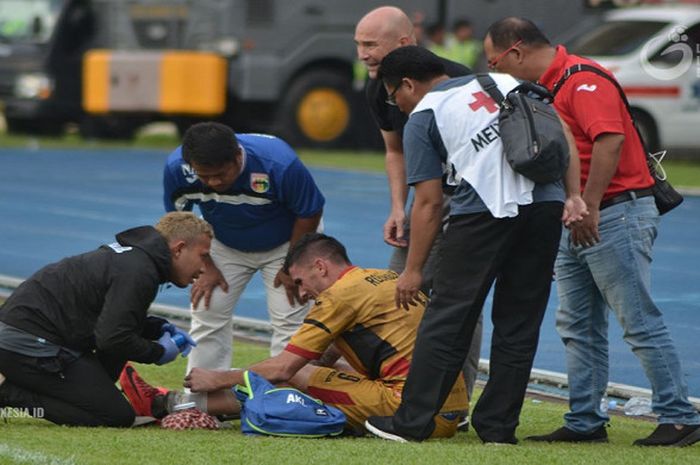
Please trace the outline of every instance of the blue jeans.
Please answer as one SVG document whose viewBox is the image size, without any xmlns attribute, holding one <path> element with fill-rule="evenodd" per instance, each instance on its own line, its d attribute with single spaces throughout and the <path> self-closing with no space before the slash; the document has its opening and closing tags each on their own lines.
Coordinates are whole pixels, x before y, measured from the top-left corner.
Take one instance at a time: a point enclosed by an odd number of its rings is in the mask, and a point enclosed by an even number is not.
<svg viewBox="0 0 700 465">
<path fill-rule="evenodd" d="M 608 308 L 612 309 L 623 329 L 625 340 L 639 359 L 652 388 L 652 409 L 658 416 L 659 423 L 700 424 L 700 416 L 688 400 L 687 385 L 682 373 L 679 357 L 659 309 L 652 300 L 650 292 L 650 270 L 652 247 L 657 234 L 659 216 L 652 196 L 609 206 L 601 211 L 599 227 L 601 242 L 591 247 L 573 247 L 568 230 L 563 233 L 555 268 L 560 307 L 557 313 L 557 330 L 565 345 L 570 395 L 570 412 L 565 415 L 566 427 L 580 433 L 588 433 L 598 428 L 610 419 L 599 407 L 608 383 Z"/>
</svg>

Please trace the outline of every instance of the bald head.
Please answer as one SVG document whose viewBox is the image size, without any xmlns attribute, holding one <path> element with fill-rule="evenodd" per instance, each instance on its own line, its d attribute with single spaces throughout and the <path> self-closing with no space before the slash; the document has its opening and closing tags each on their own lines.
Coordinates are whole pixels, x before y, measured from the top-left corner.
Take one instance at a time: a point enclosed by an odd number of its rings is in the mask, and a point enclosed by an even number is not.
<svg viewBox="0 0 700 465">
<path fill-rule="evenodd" d="M 377 72 L 382 59 L 390 52 L 399 47 L 409 45 L 415 45 L 416 41 L 411 20 L 401 9 L 389 6 L 384 6 L 375 9 L 366 14 L 357 24 L 355 32 L 355 41 L 357 48 L 358 57 L 365 65 L 371 78 L 376 78 Z"/>
</svg>

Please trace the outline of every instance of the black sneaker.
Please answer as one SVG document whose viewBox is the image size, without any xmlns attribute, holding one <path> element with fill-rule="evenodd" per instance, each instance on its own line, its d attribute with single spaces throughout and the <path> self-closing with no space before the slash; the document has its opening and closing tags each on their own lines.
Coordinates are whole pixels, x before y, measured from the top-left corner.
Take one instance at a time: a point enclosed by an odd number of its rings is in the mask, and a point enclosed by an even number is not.
<svg viewBox="0 0 700 465">
<path fill-rule="evenodd" d="M 700 441 L 700 425 L 678 425 L 680 428 L 672 424 L 660 424 L 648 437 L 636 440 L 632 443 L 637 446 L 673 446 L 678 447 L 689 446 Z"/>
<path fill-rule="evenodd" d="M 393 424 L 393 417 L 387 416 L 371 416 L 365 422 L 365 428 L 371 433 L 380 438 L 402 443 L 406 443 L 413 440 L 407 437 L 404 437 L 395 432 Z"/>
<path fill-rule="evenodd" d="M 562 427 L 547 435 L 532 436 L 526 437 L 526 440 L 548 442 L 608 442 L 607 432 L 604 425 L 590 433 L 579 433 L 565 427 Z"/>
<path fill-rule="evenodd" d="M 469 430 L 470 420 L 469 416 L 461 416 L 457 426 L 457 431 L 462 432 L 468 432 Z"/>
</svg>

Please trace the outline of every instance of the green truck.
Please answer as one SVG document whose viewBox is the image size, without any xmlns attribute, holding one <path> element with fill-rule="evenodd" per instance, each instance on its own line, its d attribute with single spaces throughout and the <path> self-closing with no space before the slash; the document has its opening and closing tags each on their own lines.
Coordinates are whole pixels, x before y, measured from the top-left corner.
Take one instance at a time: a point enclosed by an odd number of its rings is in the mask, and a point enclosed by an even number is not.
<svg viewBox="0 0 700 465">
<path fill-rule="evenodd" d="M 172 121 L 181 131 L 196 121 L 211 119 L 223 121 L 239 131 L 265 131 L 278 134 L 294 145 L 324 147 L 359 147 L 376 145 L 380 141 L 359 89 L 353 87 L 353 65 L 356 57 L 353 35 L 355 23 L 369 10 L 385 3 L 381 1 L 305 0 L 0 0 L 0 98 L 9 131 L 57 134 L 65 130 L 68 123 L 76 125 L 84 136 L 96 138 L 130 137 L 138 127 L 153 121 Z M 401 1 L 399 6 L 411 15 L 420 11 L 428 22 L 450 22 L 459 17 L 470 17 L 481 35 L 490 22 L 508 14 L 524 15 L 549 25 L 552 33 L 562 32 L 588 14 L 584 3 L 564 0 L 522 2 L 507 0 Z"/>
</svg>

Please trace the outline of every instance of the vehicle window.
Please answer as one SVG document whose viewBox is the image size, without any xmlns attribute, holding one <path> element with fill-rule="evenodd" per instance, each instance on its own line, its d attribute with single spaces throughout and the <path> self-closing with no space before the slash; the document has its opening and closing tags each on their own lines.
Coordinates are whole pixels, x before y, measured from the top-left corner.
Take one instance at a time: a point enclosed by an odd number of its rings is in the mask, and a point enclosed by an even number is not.
<svg viewBox="0 0 700 465">
<path fill-rule="evenodd" d="M 667 42 L 654 56 L 650 58 L 650 62 L 662 63 L 670 67 L 677 65 L 683 59 L 684 55 L 681 48 L 671 48 L 675 43 L 686 44 L 690 47 L 692 57 L 698 48 L 698 44 L 700 44 L 700 24 L 697 24 L 687 29 L 679 29 L 670 37 L 671 41 Z"/>
<path fill-rule="evenodd" d="M 6 42 L 47 42 L 51 36 L 57 19 L 63 4 L 63 0 L 0 0 L 0 40 Z"/>
<path fill-rule="evenodd" d="M 570 53 L 586 56 L 618 56 L 630 53 L 637 49 L 655 34 L 668 25 L 668 22 L 644 21 L 613 21 L 600 24 L 594 29 L 584 33 L 571 41 L 567 47 Z"/>
</svg>

